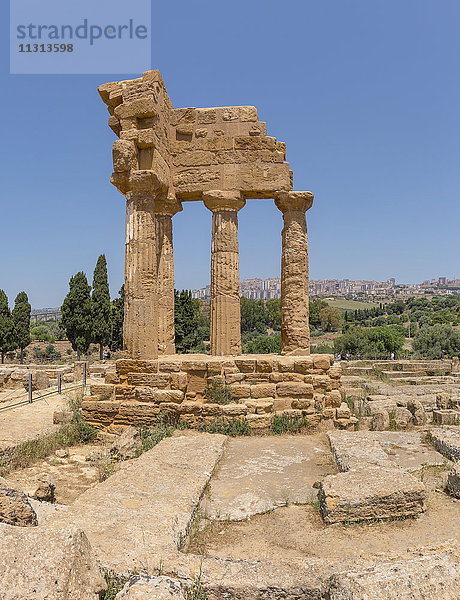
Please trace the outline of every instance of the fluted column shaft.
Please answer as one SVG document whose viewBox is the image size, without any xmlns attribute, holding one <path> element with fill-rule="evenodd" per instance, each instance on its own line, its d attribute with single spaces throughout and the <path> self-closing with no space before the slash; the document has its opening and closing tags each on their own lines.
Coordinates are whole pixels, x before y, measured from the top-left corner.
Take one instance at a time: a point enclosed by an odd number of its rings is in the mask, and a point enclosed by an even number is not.
<svg viewBox="0 0 460 600">
<path fill-rule="evenodd" d="M 132 358 L 145 359 L 154 359 L 158 357 L 158 328 L 156 314 L 157 296 L 157 254 L 154 209 L 154 198 L 149 194 L 130 192 L 126 194 L 127 201 L 126 224 L 125 257 L 125 295 L 123 336 L 124 348 Z"/>
<path fill-rule="evenodd" d="M 305 213 L 312 205 L 314 195 L 310 192 L 277 192 L 275 199 L 275 205 L 282 211 L 284 223 L 282 235 L 281 284 L 281 311 L 282 315 L 281 334 L 281 354 L 310 354 L 309 307 L 309 290 L 308 247 L 306 217 Z"/>
<path fill-rule="evenodd" d="M 155 219 L 157 254 L 157 276 L 158 304 L 157 308 L 158 328 L 158 354 L 175 354 L 174 302 L 174 268 L 172 216 L 182 210 L 182 205 L 174 197 L 155 200 Z"/>
<path fill-rule="evenodd" d="M 211 355 L 236 355 L 241 353 L 240 307 L 239 286 L 239 253 L 237 233 L 238 229 L 238 220 L 237 213 L 246 203 L 239 192 L 219 191 L 211 191 L 203 194 L 204 203 L 208 209 L 212 211 L 211 283 L 210 327 Z"/>
</svg>

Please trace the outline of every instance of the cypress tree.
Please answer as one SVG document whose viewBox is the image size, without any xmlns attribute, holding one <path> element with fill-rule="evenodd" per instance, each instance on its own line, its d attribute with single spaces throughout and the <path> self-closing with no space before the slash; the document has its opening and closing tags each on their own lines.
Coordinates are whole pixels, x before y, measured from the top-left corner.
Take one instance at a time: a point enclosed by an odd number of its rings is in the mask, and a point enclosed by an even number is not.
<svg viewBox="0 0 460 600">
<path fill-rule="evenodd" d="M 100 355 L 101 361 L 103 357 L 103 347 L 111 342 L 112 324 L 111 305 L 107 271 L 107 265 L 105 255 L 101 254 L 98 259 L 93 275 L 92 310 L 93 332 L 93 341 L 99 345 Z"/>
<path fill-rule="evenodd" d="M 124 311 L 124 286 L 122 286 L 119 292 L 119 297 L 112 300 L 112 332 L 110 345 L 110 349 L 114 351 L 123 349 L 123 333 Z"/>
<path fill-rule="evenodd" d="M 5 353 L 14 350 L 16 347 L 16 339 L 13 319 L 8 304 L 8 300 L 7 296 L 3 290 L 0 290 L 0 346 L 1 362 L 3 365 Z"/>
<path fill-rule="evenodd" d="M 71 278 L 69 284 L 69 292 L 64 300 L 61 310 L 62 316 L 61 325 L 66 331 L 67 337 L 71 343 L 73 348 L 77 353 L 78 360 L 80 360 L 81 353 L 86 353 L 92 340 L 92 306 L 90 293 L 91 289 L 87 281 L 86 275 L 82 272 L 79 272 Z"/>
<path fill-rule="evenodd" d="M 20 362 L 23 363 L 24 359 L 24 349 L 31 343 L 30 328 L 30 324 L 31 306 L 28 300 L 27 294 L 23 291 L 15 297 L 15 305 L 12 311 L 12 316 L 15 330 L 17 347 L 20 349 Z"/>
</svg>

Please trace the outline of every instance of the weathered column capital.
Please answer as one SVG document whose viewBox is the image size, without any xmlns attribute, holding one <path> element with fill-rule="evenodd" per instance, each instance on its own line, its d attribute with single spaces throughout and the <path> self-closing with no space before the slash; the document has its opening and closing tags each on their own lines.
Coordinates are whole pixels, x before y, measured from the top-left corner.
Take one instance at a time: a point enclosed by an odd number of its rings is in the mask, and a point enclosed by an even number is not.
<svg viewBox="0 0 460 600">
<path fill-rule="evenodd" d="M 281 191 L 275 193 L 275 204 L 277 207 L 283 214 L 291 211 L 306 213 L 305 212 L 310 209 L 313 203 L 314 195 L 311 191 Z"/>
<path fill-rule="evenodd" d="M 231 191 L 211 190 L 203 193 L 203 200 L 206 207 L 212 212 L 227 211 L 238 211 L 244 207 L 246 203 L 242 196 L 241 192 L 237 191 Z"/>
<path fill-rule="evenodd" d="M 169 196 L 167 197 L 159 197 L 155 198 L 154 208 L 155 214 L 160 215 L 166 215 L 171 217 L 183 210 L 182 203 L 173 196 Z"/>
</svg>

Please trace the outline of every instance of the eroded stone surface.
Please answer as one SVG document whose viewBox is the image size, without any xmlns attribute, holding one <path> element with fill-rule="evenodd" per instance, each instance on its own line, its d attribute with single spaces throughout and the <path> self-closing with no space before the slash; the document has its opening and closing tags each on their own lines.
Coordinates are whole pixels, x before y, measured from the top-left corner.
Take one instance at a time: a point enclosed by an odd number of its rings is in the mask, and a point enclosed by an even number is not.
<svg viewBox="0 0 460 600">
<path fill-rule="evenodd" d="M 53 527 L 73 525 L 83 529 L 87 534 L 96 555 L 104 567 L 120 572 L 140 570 L 154 560 L 158 562 L 165 556 L 174 556 L 185 537 L 187 529 L 207 483 L 222 454 L 226 436 L 195 433 L 166 439 L 137 459 L 125 465 L 107 480 L 83 493 L 67 510 L 53 516 Z"/>
<path fill-rule="evenodd" d="M 127 582 L 122 591 L 118 593 L 115 600 L 186 600 L 186 596 L 184 586 L 181 581 L 166 576 L 152 577 L 139 575 L 133 577 Z"/>
<path fill-rule="evenodd" d="M 98 600 L 106 586 L 86 536 L 82 531 L 72 527 L 48 528 L 37 527 L 30 529 L 14 527 L 0 523 L 0 591 L 2 600 L 59 600 Z"/>
<path fill-rule="evenodd" d="M 449 473 L 447 483 L 447 487 L 450 493 L 455 497 L 460 498 L 460 462 L 457 462 Z"/>
<path fill-rule="evenodd" d="M 37 516 L 26 495 L 21 491 L 12 487 L 10 483 L 4 479 L 0 477 L 0 522 L 19 527 L 32 527 L 37 525 Z"/>
<path fill-rule="evenodd" d="M 460 461 L 460 428 L 452 428 L 448 429 L 435 429 L 431 430 L 429 435 L 435 447 L 443 454 L 451 460 L 456 461 Z"/>
<path fill-rule="evenodd" d="M 315 481 L 334 471 L 326 441 L 321 438 L 306 436 L 282 436 L 284 437 L 230 439 L 219 467 L 211 482 L 210 489 L 210 497 L 205 499 L 202 504 L 203 512 L 213 519 L 224 520 L 243 520 L 257 514 L 292 503 L 306 504 L 317 498 L 317 490 L 312 487 Z"/>
<path fill-rule="evenodd" d="M 425 488 L 421 482 L 403 470 L 394 467 L 374 466 L 368 465 L 359 469 L 354 469 L 334 475 L 329 475 L 321 482 L 320 491 L 321 510 L 326 523 L 345 523 L 416 516 L 424 511 Z"/>
</svg>

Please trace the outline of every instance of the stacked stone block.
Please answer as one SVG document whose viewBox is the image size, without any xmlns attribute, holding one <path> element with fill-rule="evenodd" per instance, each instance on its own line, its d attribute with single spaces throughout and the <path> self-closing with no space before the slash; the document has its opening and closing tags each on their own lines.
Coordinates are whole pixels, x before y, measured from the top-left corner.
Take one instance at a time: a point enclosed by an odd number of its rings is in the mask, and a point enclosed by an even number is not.
<svg viewBox="0 0 460 600">
<path fill-rule="evenodd" d="M 341 369 L 334 364 L 332 355 L 289 356 L 271 355 L 248 355 L 237 357 L 213 357 L 202 355 L 183 355 L 148 361 L 128 359 L 117 360 L 116 372 L 108 373 L 105 384 L 91 385 L 91 395 L 84 398 L 82 408 L 84 419 L 100 428 L 115 431 L 127 425 L 152 425 L 161 413 L 168 413 L 176 420 L 194 427 L 217 418 L 245 418 L 253 430 L 264 430 L 270 427 L 273 415 L 306 416 L 313 427 L 325 419 L 333 420 L 337 426 L 346 426 L 345 420 L 338 413 L 342 404 Z M 228 404 L 217 404 L 206 399 L 205 389 L 214 382 L 228 385 L 235 401 Z"/>
</svg>

